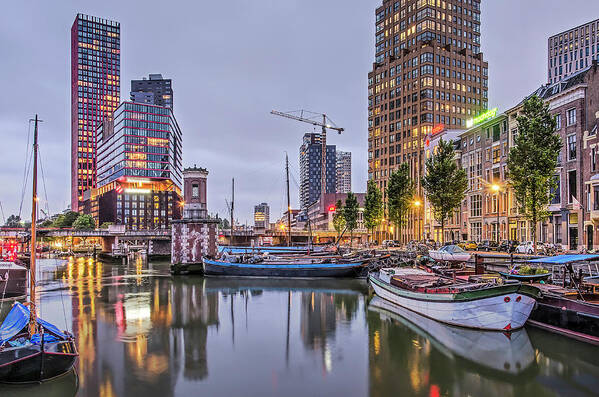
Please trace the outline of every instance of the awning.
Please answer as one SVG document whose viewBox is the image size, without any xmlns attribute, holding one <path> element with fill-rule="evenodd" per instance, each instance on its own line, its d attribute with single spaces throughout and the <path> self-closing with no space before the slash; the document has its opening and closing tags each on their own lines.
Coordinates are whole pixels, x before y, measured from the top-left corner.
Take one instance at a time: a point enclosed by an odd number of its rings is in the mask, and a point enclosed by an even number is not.
<svg viewBox="0 0 599 397">
<path fill-rule="evenodd" d="M 533 259 L 526 262 L 531 263 L 556 264 L 564 264 L 582 261 L 588 261 L 592 260 L 599 259 L 599 255 L 583 254 L 577 255 L 561 255 L 550 257 Z"/>
<path fill-rule="evenodd" d="M 0 326 L 0 345 L 18 334 L 26 328 L 29 322 L 30 313 L 29 308 L 18 302 L 13 305 L 13 307 Z M 66 339 L 68 337 L 55 326 L 43 320 L 38 317 L 37 321 L 45 330 L 59 337 Z"/>
</svg>

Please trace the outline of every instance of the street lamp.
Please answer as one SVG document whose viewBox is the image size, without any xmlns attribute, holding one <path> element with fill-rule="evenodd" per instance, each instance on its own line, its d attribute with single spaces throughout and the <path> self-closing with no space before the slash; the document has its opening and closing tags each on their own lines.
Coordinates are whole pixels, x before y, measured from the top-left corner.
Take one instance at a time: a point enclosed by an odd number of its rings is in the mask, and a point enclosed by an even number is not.
<svg viewBox="0 0 599 397">
<path fill-rule="evenodd" d="M 417 241 L 420 241 L 421 239 L 421 234 L 420 225 L 421 221 L 420 216 L 420 209 L 422 206 L 422 202 L 418 199 L 417 199 L 413 202 L 413 206 L 417 208 L 418 210 L 417 224 L 418 224 L 417 228 L 418 234 Z"/>
<path fill-rule="evenodd" d="M 496 183 L 491 184 L 491 189 L 494 193 L 495 191 L 496 201 L 497 220 L 496 239 L 498 245 L 498 247 L 500 242 L 499 239 L 500 224 L 499 215 L 500 217 L 499 208 L 499 194 L 501 187 Z"/>
</svg>

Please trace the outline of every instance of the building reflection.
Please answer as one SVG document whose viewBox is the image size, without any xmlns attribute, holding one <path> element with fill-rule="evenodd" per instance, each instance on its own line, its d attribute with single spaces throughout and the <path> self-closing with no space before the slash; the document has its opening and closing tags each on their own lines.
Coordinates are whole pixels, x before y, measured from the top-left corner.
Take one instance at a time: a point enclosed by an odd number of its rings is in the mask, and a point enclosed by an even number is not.
<svg viewBox="0 0 599 397">
<path fill-rule="evenodd" d="M 207 377 L 206 341 L 208 325 L 218 325 L 218 294 L 204 295 L 202 283 L 180 279 L 173 281 L 152 271 L 152 266 L 138 259 L 127 265 L 108 265 L 90 258 L 70 258 L 66 264 L 57 268 L 53 276 L 62 282 L 69 291 L 72 323 L 72 331 L 76 338 L 80 355 L 77 366 L 79 375 L 80 394 L 100 397 L 130 395 L 147 392 L 152 395 L 171 396 L 178 376 L 195 380 Z"/>
</svg>

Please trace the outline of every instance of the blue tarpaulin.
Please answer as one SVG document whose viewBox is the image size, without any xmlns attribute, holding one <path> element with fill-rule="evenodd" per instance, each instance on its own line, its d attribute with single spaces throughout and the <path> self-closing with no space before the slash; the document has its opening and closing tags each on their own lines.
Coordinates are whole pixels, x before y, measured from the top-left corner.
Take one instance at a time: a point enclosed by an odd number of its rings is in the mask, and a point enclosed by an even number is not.
<svg viewBox="0 0 599 397">
<path fill-rule="evenodd" d="M 599 259 L 599 255 L 583 254 L 577 255 L 561 255 L 550 257 L 533 259 L 526 262 L 532 263 L 555 264 L 566 264 L 575 262 L 595 260 L 595 259 Z"/>
<path fill-rule="evenodd" d="M 0 346 L 8 340 L 21 332 L 28 325 L 30 313 L 29 308 L 20 303 L 15 303 L 0 327 Z M 38 324 L 51 333 L 61 338 L 68 338 L 57 327 L 39 318 L 37 318 Z M 49 341 L 45 337 L 44 341 Z"/>
</svg>

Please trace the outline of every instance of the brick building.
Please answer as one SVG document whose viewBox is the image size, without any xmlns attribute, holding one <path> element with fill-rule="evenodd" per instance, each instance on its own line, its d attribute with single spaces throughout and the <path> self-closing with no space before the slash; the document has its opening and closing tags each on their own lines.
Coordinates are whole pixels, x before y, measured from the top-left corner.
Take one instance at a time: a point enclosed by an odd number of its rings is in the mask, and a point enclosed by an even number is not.
<svg viewBox="0 0 599 397">
<path fill-rule="evenodd" d="M 384 0 L 376 10 L 375 27 L 375 51 L 372 71 L 368 75 L 368 179 L 374 179 L 381 190 L 385 191 L 390 174 L 401 163 L 408 163 L 416 186 L 417 196 L 422 197 L 420 177 L 423 173 L 424 157 L 424 143 L 435 127 L 443 125 L 445 129 L 462 129 L 466 127 L 466 121 L 476 116 L 487 108 L 487 85 L 488 67 L 480 50 L 480 0 L 461 1 L 421 0 Z M 408 218 L 409 239 L 416 238 L 422 222 L 414 210 Z"/>
</svg>

